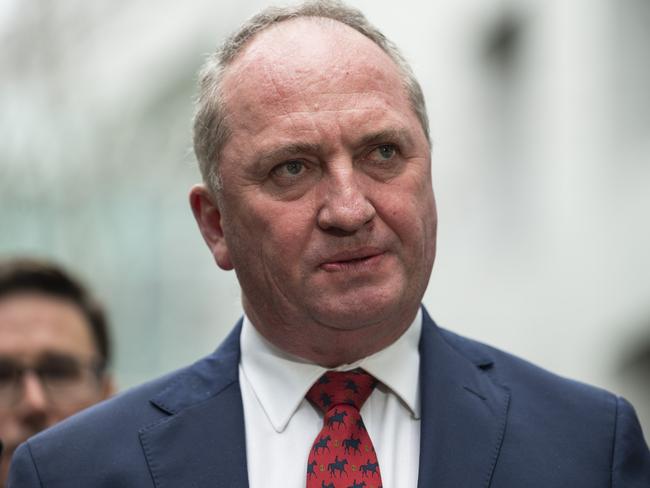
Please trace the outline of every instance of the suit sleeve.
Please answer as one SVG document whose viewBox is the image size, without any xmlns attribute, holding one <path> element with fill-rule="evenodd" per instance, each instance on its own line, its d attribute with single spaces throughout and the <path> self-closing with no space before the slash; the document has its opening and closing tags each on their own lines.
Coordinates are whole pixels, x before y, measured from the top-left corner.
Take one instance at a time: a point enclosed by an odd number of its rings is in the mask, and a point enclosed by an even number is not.
<svg viewBox="0 0 650 488">
<path fill-rule="evenodd" d="M 39 477 L 30 449 L 27 443 L 22 443 L 14 453 L 12 459 L 9 475 L 7 488 L 42 488 L 42 484 Z"/>
<path fill-rule="evenodd" d="M 612 488 L 650 488 L 650 452 L 644 439 L 642 430 L 632 405 L 622 398 L 617 399 L 616 427 L 612 465 Z"/>
</svg>

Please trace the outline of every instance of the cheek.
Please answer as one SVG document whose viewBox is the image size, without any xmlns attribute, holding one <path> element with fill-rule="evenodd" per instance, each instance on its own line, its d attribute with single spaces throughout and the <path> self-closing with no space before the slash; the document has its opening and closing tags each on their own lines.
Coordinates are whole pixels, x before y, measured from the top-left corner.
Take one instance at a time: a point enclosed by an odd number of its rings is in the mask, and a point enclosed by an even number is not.
<svg viewBox="0 0 650 488">
<path fill-rule="evenodd" d="M 66 406 L 58 407 L 50 411 L 50 416 L 49 421 L 52 423 L 57 423 L 80 411 L 96 404 L 104 399 L 100 389 L 93 389 L 83 394 L 80 394 L 78 398 L 73 402 Z"/>
<path fill-rule="evenodd" d="M 65 407 L 61 407 L 54 409 L 50 410 L 47 421 L 48 427 L 49 427 L 67 418 L 81 410 L 93 404 L 90 402 L 80 402 Z"/>
<path fill-rule="evenodd" d="M 307 247 L 314 228 L 314 219 L 310 209 L 295 202 L 291 204 L 265 201 L 247 208 L 240 209 L 239 214 L 241 218 L 230 222 L 229 227 L 231 238 L 229 244 L 232 253 L 237 256 L 239 261 L 251 263 L 253 256 L 259 256 L 264 262 L 263 266 L 281 269 L 298 262 Z"/>
<path fill-rule="evenodd" d="M 390 197 L 384 200 L 382 210 L 384 219 L 399 241 L 403 252 L 403 257 L 406 261 L 413 262 L 419 267 L 424 260 L 430 260 L 435 249 L 437 219 L 433 195 L 425 190 L 423 191 L 415 191 L 391 192 Z"/>
<path fill-rule="evenodd" d="M 426 236 L 427 218 L 424 202 L 417 199 L 411 194 L 400 193 L 393 196 L 384 202 L 383 207 L 383 213 L 389 222 L 389 224 L 402 241 L 410 241 L 414 239 L 418 240 Z"/>
<path fill-rule="evenodd" d="M 263 246 L 263 251 L 269 258 L 274 260 L 273 266 L 281 268 L 291 267 L 299 263 L 304 255 L 309 246 L 314 226 L 312 220 L 307 218 L 303 215 L 287 212 L 277 216 L 270 221 L 265 234 L 267 241 Z"/>
</svg>

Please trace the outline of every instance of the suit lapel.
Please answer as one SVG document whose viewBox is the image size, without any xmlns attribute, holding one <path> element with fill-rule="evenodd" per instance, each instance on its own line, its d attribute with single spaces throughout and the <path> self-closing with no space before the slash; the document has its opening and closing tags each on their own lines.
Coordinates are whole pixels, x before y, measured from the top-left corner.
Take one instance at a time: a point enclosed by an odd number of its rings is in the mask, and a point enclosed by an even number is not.
<svg viewBox="0 0 650 488">
<path fill-rule="evenodd" d="M 486 372 L 493 366 L 491 360 L 480 353 L 471 349 L 471 342 L 452 346 L 455 336 L 444 337 L 425 311 L 420 345 L 421 369 L 422 417 L 420 459 L 418 488 L 434 487 L 441 488 L 488 487 L 499 453 L 505 429 L 510 393 L 502 386 L 495 384 Z"/>
<path fill-rule="evenodd" d="M 418 488 L 441 488 L 488 487 L 499 453 L 505 429 L 510 394 L 506 388 L 494 383 L 487 373 L 493 364 L 490 359 L 473 350 L 467 343 L 453 345 L 454 336 L 439 330 L 424 310 L 422 335 L 420 343 L 422 416 L 419 475 Z M 240 323 L 214 354 L 189 367 L 172 385 L 152 399 L 152 403 L 169 415 L 157 423 L 140 430 L 140 439 L 156 488 L 189 487 L 248 487 L 243 409 L 238 379 Z"/>
<path fill-rule="evenodd" d="M 170 415 L 159 422 L 140 431 L 140 439 L 156 488 L 199 487 L 248 487 L 243 411 L 238 379 L 240 323 L 215 353 L 189 367 L 172 385 L 152 399 L 152 403 Z"/>
</svg>

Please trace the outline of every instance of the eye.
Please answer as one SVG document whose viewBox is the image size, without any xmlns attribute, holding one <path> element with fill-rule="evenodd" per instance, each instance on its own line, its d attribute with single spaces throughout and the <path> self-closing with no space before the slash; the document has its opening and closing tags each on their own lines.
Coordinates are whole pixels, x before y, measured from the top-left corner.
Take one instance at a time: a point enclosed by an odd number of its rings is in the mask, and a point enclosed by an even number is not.
<svg viewBox="0 0 650 488">
<path fill-rule="evenodd" d="M 401 146 L 395 143 L 386 142 L 370 146 L 366 150 L 365 154 L 360 161 L 363 165 L 364 171 L 368 174 L 379 180 L 384 181 L 396 177 L 405 167 L 406 160 L 401 150 Z"/>
<path fill-rule="evenodd" d="M 81 376 L 81 365 L 76 359 L 64 356 L 55 356 L 46 359 L 36 368 L 39 377 L 45 381 L 55 382 L 58 381 L 72 381 Z"/>
<path fill-rule="evenodd" d="M 375 150 L 377 154 L 381 160 L 386 161 L 391 159 L 395 156 L 396 152 L 396 147 L 391 144 L 385 144 L 378 146 Z"/>
<path fill-rule="evenodd" d="M 305 166 L 303 162 L 298 160 L 291 160 L 283 163 L 273 168 L 272 172 L 277 176 L 282 177 L 294 177 L 299 175 L 305 171 Z"/>
<path fill-rule="evenodd" d="M 392 143 L 387 143 L 373 146 L 367 154 L 366 160 L 372 164 L 385 166 L 388 162 L 392 165 L 398 155 L 399 151 L 398 146 Z"/>
<path fill-rule="evenodd" d="M 0 359 L 0 388 L 1 388 L 15 381 L 16 378 L 20 376 L 21 371 L 20 367 L 12 361 Z"/>
</svg>

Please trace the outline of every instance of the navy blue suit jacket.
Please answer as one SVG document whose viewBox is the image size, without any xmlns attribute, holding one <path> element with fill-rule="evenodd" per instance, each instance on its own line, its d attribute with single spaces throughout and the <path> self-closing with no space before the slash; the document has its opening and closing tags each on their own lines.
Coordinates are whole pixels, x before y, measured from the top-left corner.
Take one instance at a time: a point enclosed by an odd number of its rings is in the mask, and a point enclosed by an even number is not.
<svg viewBox="0 0 650 488">
<path fill-rule="evenodd" d="M 420 346 L 422 419 L 418 488 L 578 488 L 650 488 L 650 455 L 633 408 L 624 400 L 602 390 L 563 379 L 505 353 L 438 328 L 425 312 Z M 85 411 L 32 438 L 15 452 L 9 483 L 9 488 L 131 488 L 248 487 L 244 422 L 238 373 L 240 328 L 239 324 L 215 353 L 186 368 L 136 388 Z"/>
</svg>

